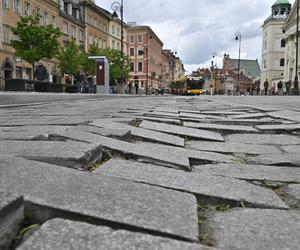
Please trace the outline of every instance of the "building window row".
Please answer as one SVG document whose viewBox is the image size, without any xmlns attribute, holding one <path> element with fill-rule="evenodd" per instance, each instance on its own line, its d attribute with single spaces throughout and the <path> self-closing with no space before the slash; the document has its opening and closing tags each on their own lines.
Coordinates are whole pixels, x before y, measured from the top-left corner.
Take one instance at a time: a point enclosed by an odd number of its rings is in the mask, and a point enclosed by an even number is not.
<svg viewBox="0 0 300 250">
<path fill-rule="evenodd" d="M 11 38 L 11 29 L 9 25 L 4 24 L 3 27 L 3 42 L 7 44 L 10 44 Z"/>
<path fill-rule="evenodd" d="M 107 28 L 106 29 L 106 24 L 102 22 L 91 16 L 87 19 L 87 23 L 88 23 L 93 26 L 105 32 L 106 32 Z"/>
<path fill-rule="evenodd" d="M 141 35 L 137 35 L 137 41 L 138 43 L 142 43 L 143 41 L 143 36 Z M 130 43 L 134 43 L 135 39 L 135 36 L 131 36 L 129 37 Z"/>
<path fill-rule="evenodd" d="M 137 71 L 139 72 L 143 72 L 143 62 L 138 62 L 137 65 Z M 132 62 L 130 64 L 130 70 L 131 72 L 136 71 L 135 68 L 135 64 L 136 63 Z"/>
<path fill-rule="evenodd" d="M 141 47 L 137 49 L 137 56 L 142 56 L 144 53 L 144 49 Z M 135 57 L 135 48 L 130 48 L 129 51 L 129 55 L 133 57 L 134 55 Z"/>
</svg>

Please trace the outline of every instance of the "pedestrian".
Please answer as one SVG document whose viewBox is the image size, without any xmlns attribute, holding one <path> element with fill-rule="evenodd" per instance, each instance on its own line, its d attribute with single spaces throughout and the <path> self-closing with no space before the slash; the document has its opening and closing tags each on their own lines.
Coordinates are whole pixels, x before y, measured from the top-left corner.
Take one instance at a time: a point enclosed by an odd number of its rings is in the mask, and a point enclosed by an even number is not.
<svg viewBox="0 0 300 250">
<path fill-rule="evenodd" d="M 289 95 L 290 94 L 291 82 L 292 81 L 287 81 L 289 82 L 286 82 L 285 86 L 286 84 L 286 95 Z"/>
<path fill-rule="evenodd" d="M 266 81 L 264 83 L 264 87 L 265 95 L 268 95 L 268 91 L 269 87 L 268 79 L 266 79 Z"/>
<path fill-rule="evenodd" d="M 138 83 L 135 83 L 135 89 L 136 95 L 138 95 L 139 87 Z"/>
<path fill-rule="evenodd" d="M 277 85 L 278 90 L 277 91 L 277 95 L 283 95 L 283 85 L 282 81 L 279 81 Z"/>
<path fill-rule="evenodd" d="M 274 83 L 271 89 L 271 95 L 275 95 L 275 83 Z"/>
<path fill-rule="evenodd" d="M 74 78 L 77 88 L 77 93 L 81 93 L 82 78 L 82 77 L 78 72 L 75 76 L 75 80 Z"/>
<path fill-rule="evenodd" d="M 128 86 L 129 88 L 129 94 L 132 94 L 132 83 L 130 81 Z"/>
<path fill-rule="evenodd" d="M 93 76 L 90 76 L 87 78 L 89 91 L 87 92 L 92 93 L 94 92 L 93 89 Z"/>
</svg>

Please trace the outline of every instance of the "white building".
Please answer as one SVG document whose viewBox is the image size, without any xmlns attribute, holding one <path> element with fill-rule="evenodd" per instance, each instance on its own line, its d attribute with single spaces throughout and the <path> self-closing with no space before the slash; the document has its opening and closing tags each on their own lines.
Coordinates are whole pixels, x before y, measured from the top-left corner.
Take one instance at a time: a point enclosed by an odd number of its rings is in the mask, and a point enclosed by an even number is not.
<svg viewBox="0 0 300 250">
<path fill-rule="evenodd" d="M 261 81 L 261 89 L 263 89 L 265 80 L 268 80 L 269 86 L 269 90 L 274 84 L 276 89 L 278 81 L 284 81 L 284 74 L 286 62 L 285 57 L 285 52 L 286 42 L 285 37 L 287 36 L 283 33 L 282 28 L 289 15 L 291 11 L 291 5 L 288 0 L 277 0 L 272 6 L 272 12 L 270 17 L 266 19 L 262 27 L 263 29 L 262 50 L 262 54 Z"/>
<path fill-rule="evenodd" d="M 286 45 L 285 58 L 286 62 L 284 70 L 284 81 L 287 82 L 291 81 L 291 86 L 293 89 L 294 78 L 295 80 L 296 64 L 296 31 L 297 9 L 297 0 L 296 0 L 292 8 L 292 10 L 289 16 L 285 22 L 283 26 L 284 35 L 286 40 Z M 298 63 L 297 69 L 298 67 L 298 74 L 299 74 L 300 68 Z M 298 59 L 299 57 L 299 52 L 298 54 Z M 298 76 L 299 79 L 299 75 Z"/>
</svg>

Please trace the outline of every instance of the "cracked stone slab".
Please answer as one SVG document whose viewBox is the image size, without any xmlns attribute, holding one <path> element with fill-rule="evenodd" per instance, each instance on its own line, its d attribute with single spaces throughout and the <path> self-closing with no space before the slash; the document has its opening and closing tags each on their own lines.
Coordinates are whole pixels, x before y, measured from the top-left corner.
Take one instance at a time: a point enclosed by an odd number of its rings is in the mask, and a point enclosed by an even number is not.
<svg viewBox="0 0 300 250">
<path fill-rule="evenodd" d="M 184 122 L 184 126 L 187 127 L 202 129 L 206 129 L 222 131 L 239 132 L 258 132 L 257 129 L 254 128 L 250 126 L 232 125 L 215 124 L 207 123 L 200 123 L 188 122 Z"/>
<path fill-rule="evenodd" d="M 224 141 L 224 139 L 221 134 L 220 134 L 216 132 L 185 127 L 172 125 L 156 123 L 155 122 L 143 121 L 140 125 L 141 128 L 164 132 L 167 133 L 174 134 L 182 136 L 186 136 L 194 138 L 201 139 L 216 141 Z"/>
<path fill-rule="evenodd" d="M 172 118 L 179 119 L 179 115 L 178 113 L 162 112 L 156 111 L 158 112 L 154 111 L 156 112 L 152 112 L 144 113 L 143 116 L 157 117 L 170 118 L 170 117 Z"/>
<path fill-rule="evenodd" d="M 247 144 L 231 142 L 218 142 L 196 141 L 188 141 L 188 146 L 192 148 L 197 150 L 208 151 L 224 153 L 238 153 L 258 155 L 261 154 L 270 154 L 281 153 L 281 151 L 273 146 L 261 145 Z"/>
<path fill-rule="evenodd" d="M 267 250 L 272 249 L 276 250 L 289 249 L 298 249 L 300 244 L 300 239 L 299 235 L 300 227 L 300 211 L 295 211 L 273 210 L 267 209 L 238 209 L 227 212 L 221 213 L 216 213 L 210 216 L 208 223 L 211 230 L 210 236 L 214 239 L 217 247 L 224 249 L 258 249 Z"/>
<path fill-rule="evenodd" d="M 2 141 L 0 139 L 0 150 L 1 154 L 23 157 L 29 159 L 63 166 L 73 168 L 85 168 L 89 165 L 102 159 L 102 149 L 100 145 L 77 142 L 69 141 L 71 142 L 41 141 L 12 141 L 14 140 Z"/>
<path fill-rule="evenodd" d="M 285 124 L 281 125 L 259 125 L 255 127 L 258 129 L 264 131 L 289 131 L 300 130 L 300 124 Z"/>
<path fill-rule="evenodd" d="M 145 129 L 127 125 L 127 124 L 116 123 L 112 122 L 108 122 L 104 120 L 99 120 L 91 123 L 91 125 L 96 126 L 97 126 L 109 129 L 126 129 L 130 131 L 131 135 L 149 140 L 166 144 L 173 145 L 181 147 L 185 147 L 185 141 L 183 138 L 176 136 L 156 131 L 150 130 Z"/>
<path fill-rule="evenodd" d="M 197 207 L 197 202 L 193 195 L 176 191 L 151 186 L 118 179 L 93 175 L 91 173 L 83 172 L 72 169 L 14 158 L 6 157 L 1 157 L 0 164 L 0 190 L 7 191 L 23 195 L 25 200 L 35 204 L 49 208 L 57 209 L 66 213 L 74 213 L 84 216 L 92 217 L 97 220 L 126 225 L 137 229 L 150 230 L 180 237 L 192 240 L 198 240 Z"/>
<path fill-rule="evenodd" d="M 300 112 L 296 111 L 289 110 L 286 110 L 282 111 L 277 111 L 268 113 L 266 114 L 272 117 L 285 119 L 293 121 L 300 122 Z"/>
<path fill-rule="evenodd" d="M 261 155 L 256 157 L 250 158 L 249 157 L 249 162 L 257 164 L 270 165 L 291 166 L 289 165 L 300 167 L 300 156 L 299 154 L 287 153 L 283 153 L 281 154 L 277 154 Z"/>
<path fill-rule="evenodd" d="M 299 144 L 300 146 L 300 138 L 296 136 L 280 134 L 233 134 L 225 136 L 226 141 L 232 142 L 236 142 L 250 144 L 267 144 L 286 145 L 295 145 Z"/>
<path fill-rule="evenodd" d="M 82 249 L 97 250 L 101 245 L 101 249 L 121 250 L 126 249 L 142 249 L 149 250 L 158 249 L 171 250 L 175 249 L 188 250 L 212 250 L 215 248 L 211 248 L 195 243 L 190 243 L 172 239 L 135 232 L 132 232 L 124 230 L 114 230 L 108 227 L 91 225 L 86 223 L 60 219 L 54 219 L 44 223 L 40 229 L 37 232 L 18 248 L 18 250 L 29 250 L 52 249 Z"/>
<path fill-rule="evenodd" d="M 246 112 L 237 111 L 223 110 L 223 111 L 221 110 L 219 111 L 201 111 L 201 114 L 216 115 L 220 115 L 224 116 L 231 115 L 244 115 L 245 113 Z"/>
<path fill-rule="evenodd" d="M 12 194 L 10 193 L 6 193 L 0 192 L 0 249 L 9 249 L 12 242 L 17 236 L 24 219 L 24 205 L 22 196 Z"/>
<path fill-rule="evenodd" d="M 200 174 L 205 176 L 208 175 L 224 176 L 234 178 L 252 181 L 253 180 L 257 180 L 262 181 L 264 180 L 280 182 L 300 182 L 300 168 L 286 167 L 269 166 L 259 165 L 223 164 L 217 164 L 215 165 L 205 165 L 193 166 L 193 171 Z"/>
<path fill-rule="evenodd" d="M 249 203 L 253 206 L 262 207 L 278 208 L 287 209 L 288 207 L 276 194 L 269 190 L 249 183 L 245 181 L 225 177 L 213 176 L 205 176 L 195 173 L 191 173 L 145 164 L 129 161 L 115 159 L 107 162 L 100 168 L 96 170 L 96 174 L 123 179 L 132 180 L 138 182 L 165 187 L 192 193 L 196 195 L 201 195 L 233 201 L 239 202 L 242 201 Z"/>
</svg>

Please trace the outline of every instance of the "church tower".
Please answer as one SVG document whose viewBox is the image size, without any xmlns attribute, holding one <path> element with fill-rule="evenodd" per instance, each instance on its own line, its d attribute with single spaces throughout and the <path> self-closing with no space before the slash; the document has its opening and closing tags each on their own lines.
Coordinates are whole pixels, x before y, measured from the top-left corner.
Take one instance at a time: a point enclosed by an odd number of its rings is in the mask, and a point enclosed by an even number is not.
<svg viewBox="0 0 300 250">
<path fill-rule="evenodd" d="M 278 0 L 271 6 L 271 14 L 265 21 L 262 27 L 262 44 L 261 77 L 261 89 L 263 89 L 264 82 L 268 80 L 270 89 L 275 83 L 276 88 L 279 81 L 284 81 L 285 57 L 285 50 L 286 42 L 284 38 L 285 37 L 282 31 L 282 26 L 283 26 L 291 11 L 291 5 L 288 0 Z"/>
</svg>

